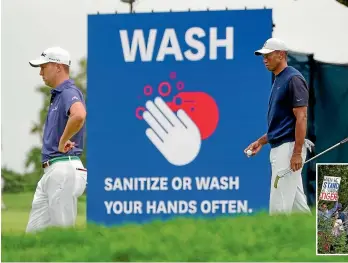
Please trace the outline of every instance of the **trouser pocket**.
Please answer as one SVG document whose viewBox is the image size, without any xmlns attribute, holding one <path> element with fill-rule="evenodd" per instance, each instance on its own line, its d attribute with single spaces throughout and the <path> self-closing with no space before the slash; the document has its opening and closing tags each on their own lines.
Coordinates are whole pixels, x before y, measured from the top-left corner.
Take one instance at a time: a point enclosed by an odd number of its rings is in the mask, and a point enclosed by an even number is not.
<svg viewBox="0 0 348 263">
<path fill-rule="evenodd" d="M 81 168 L 76 168 L 75 174 L 76 174 L 76 185 L 74 193 L 74 196 L 78 197 L 82 195 L 84 192 L 86 188 L 87 182 L 87 169 Z"/>
</svg>

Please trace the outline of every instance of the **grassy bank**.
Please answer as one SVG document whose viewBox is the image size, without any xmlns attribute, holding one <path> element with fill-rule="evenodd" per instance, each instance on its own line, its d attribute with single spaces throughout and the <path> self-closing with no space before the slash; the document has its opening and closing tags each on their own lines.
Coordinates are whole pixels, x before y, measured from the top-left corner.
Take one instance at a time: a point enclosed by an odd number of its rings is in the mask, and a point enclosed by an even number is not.
<svg viewBox="0 0 348 263">
<path fill-rule="evenodd" d="M 1 215 L 2 220 L 1 227 L 2 233 L 17 232 L 23 232 L 25 231 L 29 216 L 29 214 L 33 197 L 33 193 L 18 193 L 14 194 L 4 194 L 3 197 L 4 202 L 7 208 L 6 210 L 2 210 Z M 85 226 L 86 220 L 86 209 L 85 198 L 84 196 L 79 200 L 78 211 L 78 215 L 77 222 L 78 226 Z"/>
<path fill-rule="evenodd" d="M 141 226 L 133 225 L 109 228 L 93 226 L 84 227 L 82 220 L 78 229 L 51 229 L 36 235 L 26 235 L 19 231 L 23 227 L 18 228 L 11 226 L 18 231 L 2 231 L 2 261 L 104 261 L 224 261 L 343 261 L 348 262 L 348 257 L 315 256 L 315 218 L 302 215 L 270 217 L 264 214 L 255 216 L 241 217 L 232 219 L 224 218 L 212 220 L 177 219 L 166 222 L 155 222 Z"/>
</svg>

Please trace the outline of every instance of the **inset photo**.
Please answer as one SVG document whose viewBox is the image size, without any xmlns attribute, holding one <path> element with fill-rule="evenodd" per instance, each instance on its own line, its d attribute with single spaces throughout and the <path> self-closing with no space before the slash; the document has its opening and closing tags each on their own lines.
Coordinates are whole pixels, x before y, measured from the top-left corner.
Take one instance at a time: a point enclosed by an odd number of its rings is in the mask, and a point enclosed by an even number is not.
<svg viewBox="0 0 348 263">
<path fill-rule="evenodd" d="M 317 186 L 317 232 L 317 255 L 348 255 L 348 163 L 339 164 L 333 163 L 328 164 L 317 164 L 316 174 Z"/>
</svg>

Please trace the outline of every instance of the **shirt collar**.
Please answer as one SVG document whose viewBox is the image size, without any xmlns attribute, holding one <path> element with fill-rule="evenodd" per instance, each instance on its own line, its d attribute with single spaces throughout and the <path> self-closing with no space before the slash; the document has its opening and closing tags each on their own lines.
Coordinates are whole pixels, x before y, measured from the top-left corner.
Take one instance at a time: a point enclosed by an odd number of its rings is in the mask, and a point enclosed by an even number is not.
<svg viewBox="0 0 348 263">
<path fill-rule="evenodd" d="M 285 73 L 289 68 L 289 66 L 285 67 L 276 77 L 277 78 L 281 76 L 283 73 L 284 75 L 284 71 Z"/>
<path fill-rule="evenodd" d="M 56 87 L 57 88 L 51 89 L 51 94 L 59 93 L 63 91 L 68 85 L 74 84 L 74 81 L 71 79 L 67 79 L 69 80 L 66 80 Z"/>
</svg>

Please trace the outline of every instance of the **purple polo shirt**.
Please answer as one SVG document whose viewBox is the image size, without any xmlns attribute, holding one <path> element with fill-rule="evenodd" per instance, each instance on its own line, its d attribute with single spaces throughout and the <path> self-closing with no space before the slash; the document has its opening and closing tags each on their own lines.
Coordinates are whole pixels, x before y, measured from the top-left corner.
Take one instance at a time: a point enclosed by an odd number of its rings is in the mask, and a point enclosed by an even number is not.
<svg viewBox="0 0 348 263">
<path fill-rule="evenodd" d="M 59 141 L 64 131 L 70 114 L 69 110 L 73 103 L 80 101 L 85 105 L 85 103 L 82 92 L 76 87 L 73 80 L 69 79 L 64 82 L 55 88 L 51 90 L 51 101 L 45 123 L 44 128 L 43 140 L 42 155 L 42 162 L 44 162 L 55 157 L 64 156 L 81 156 L 83 149 L 83 139 L 85 128 L 85 124 L 78 133 L 73 136 L 69 141 L 75 142 L 75 147 L 67 153 L 62 153 L 58 151 Z"/>
</svg>

